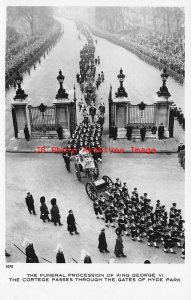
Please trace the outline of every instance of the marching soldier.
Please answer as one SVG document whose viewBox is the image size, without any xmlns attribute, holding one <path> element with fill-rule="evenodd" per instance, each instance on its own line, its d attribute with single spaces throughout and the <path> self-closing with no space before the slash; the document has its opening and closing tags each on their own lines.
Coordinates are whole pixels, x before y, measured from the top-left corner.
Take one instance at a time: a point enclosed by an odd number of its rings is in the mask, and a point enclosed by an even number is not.
<svg viewBox="0 0 191 300">
<path fill-rule="evenodd" d="M 175 254 L 177 253 L 175 251 L 174 253 L 173 246 L 173 242 L 171 236 L 170 229 L 166 229 L 166 233 L 164 235 L 164 251 L 165 253 L 169 253 L 168 250 L 169 249 L 170 249 L 170 253 Z"/>
<path fill-rule="evenodd" d="M 102 212 L 98 199 L 96 199 L 93 203 L 94 211 L 97 219 L 100 219 L 98 218 L 102 217 Z"/>
<path fill-rule="evenodd" d="M 156 241 L 155 233 L 153 228 L 152 223 L 151 223 L 147 232 L 148 237 L 148 241 L 147 245 L 151 247 L 152 247 L 152 244 L 151 243 L 153 242 L 155 248 L 158 248 Z"/>
<path fill-rule="evenodd" d="M 79 234 L 79 232 L 77 232 L 77 229 L 74 214 L 73 216 L 73 211 L 71 210 L 69 210 L 69 214 L 67 218 L 68 231 L 69 231 L 72 236 L 74 231 L 76 233 L 74 234 Z"/>
<path fill-rule="evenodd" d="M 133 221 L 130 226 L 131 234 L 131 238 L 134 242 L 135 241 L 134 237 L 135 239 L 135 236 L 140 243 L 141 241 L 140 237 L 138 233 L 137 227 L 134 221 Z"/>
<path fill-rule="evenodd" d="M 107 207 L 104 213 L 105 213 L 105 221 L 106 227 L 110 227 L 109 226 L 108 222 L 110 222 L 111 227 L 115 227 L 115 224 L 114 226 L 113 221 L 110 209 L 111 208 Z"/>
<path fill-rule="evenodd" d="M 120 228 L 122 232 L 123 230 L 124 232 L 127 236 L 127 233 L 126 222 L 123 214 L 121 212 L 118 219 L 118 228 Z"/>
<path fill-rule="evenodd" d="M 118 177 L 117 179 L 116 177 L 115 188 L 121 188 L 121 182 Z"/>
<path fill-rule="evenodd" d="M 25 200 L 29 213 L 32 214 L 33 212 L 33 215 L 36 215 L 34 204 L 34 200 L 32 194 L 31 195 L 29 191 L 27 194 L 27 198 L 26 196 Z"/>
</svg>

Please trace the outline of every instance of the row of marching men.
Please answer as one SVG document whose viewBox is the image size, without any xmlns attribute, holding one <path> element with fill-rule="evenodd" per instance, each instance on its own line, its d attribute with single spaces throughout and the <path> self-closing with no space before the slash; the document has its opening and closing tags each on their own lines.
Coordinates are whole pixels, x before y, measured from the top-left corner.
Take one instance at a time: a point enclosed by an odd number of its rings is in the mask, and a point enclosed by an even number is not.
<svg viewBox="0 0 191 300">
<path fill-rule="evenodd" d="M 184 229 L 184 221 L 182 218 L 181 210 L 176 207 L 176 203 L 173 203 L 168 215 L 165 205 L 161 204 L 160 200 L 157 200 L 155 208 L 151 204 L 151 199 L 149 199 L 147 193 L 140 197 L 136 188 L 135 187 L 130 196 L 126 182 L 122 184 L 118 178 L 117 178 L 115 183 L 110 183 L 107 193 L 107 199 L 102 193 L 93 203 L 95 213 L 97 218 L 102 218 L 105 222 L 106 227 L 117 227 L 117 231 L 120 229 L 124 235 L 130 236 L 133 241 L 143 242 L 142 238 L 147 238 L 147 246 L 152 247 L 159 248 L 159 244 L 164 244 L 164 253 L 169 253 L 175 254 L 174 247 L 177 246 L 182 249 L 182 257 L 183 259 L 185 254 Z"/>
<path fill-rule="evenodd" d="M 102 98 L 101 99 L 97 109 L 94 102 L 92 101 L 90 104 L 89 109 L 89 113 L 88 115 L 88 110 L 82 99 L 78 102 L 79 112 L 81 112 L 82 116 L 84 119 L 85 120 L 89 120 L 89 115 L 91 118 L 92 123 L 94 123 L 96 114 L 97 116 L 98 124 L 99 122 L 102 126 L 104 123 L 105 105 Z"/>
</svg>

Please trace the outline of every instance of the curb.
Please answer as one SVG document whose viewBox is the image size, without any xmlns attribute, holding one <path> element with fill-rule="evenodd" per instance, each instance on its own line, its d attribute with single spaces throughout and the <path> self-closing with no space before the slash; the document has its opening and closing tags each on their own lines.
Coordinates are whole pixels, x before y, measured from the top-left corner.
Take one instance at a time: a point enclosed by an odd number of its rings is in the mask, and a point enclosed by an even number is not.
<svg viewBox="0 0 191 300">
<path fill-rule="evenodd" d="M 130 150 L 124 150 L 124 152 L 123 153 L 111 152 L 108 151 L 107 154 L 122 154 L 126 153 L 135 154 L 135 155 L 137 154 L 141 155 L 139 154 L 147 154 L 147 155 L 164 153 L 168 154 L 177 153 L 179 152 L 176 150 L 159 150 L 154 153 L 145 153 L 147 152 L 141 153 L 137 152 L 133 152 Z M 49 153 L 56 154 L 60 154 L 63 152 L 51 152 L 53 151 L 49 149 L 42 153 L 38 152 L 37 152 L 34 150 L 16 150 L 6 149 L 5 151 L 8 153 L 27 153 L 31 154 L 29 153 L 38 154 L 51 154 Z"/>
</svg>

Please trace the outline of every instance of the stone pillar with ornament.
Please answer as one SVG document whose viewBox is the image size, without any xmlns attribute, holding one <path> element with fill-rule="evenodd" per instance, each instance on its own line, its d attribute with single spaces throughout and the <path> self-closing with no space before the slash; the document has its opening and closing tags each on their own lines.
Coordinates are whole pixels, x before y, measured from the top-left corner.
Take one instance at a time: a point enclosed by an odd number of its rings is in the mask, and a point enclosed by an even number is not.
<svg viewBox="0 0 191 300">
<path fill-rule="evenodd" d="M 124 83 L 125 76 L 123 73 L 123 71 L 121 67 L 119 75 L 117 76 L 120 83 L 120 86 L 115 94 L 115 98 L 113 100 L 114 110 L 114 114 L 115 124 L 117 128 L 117 138 L 125 138 L 126 136 L 126 127 L 129 121 L 128 118 L 128 108 L 130 103 L 130 99 L 128 96 L 128 95 L 123 86 L 123 81 Z"/>
<path fill-rule="evenodd" d="M 62 126 L 63 130 L 63 138 L 66 139 L 70 137 L 75 127 L 76 121 L 76 111 L 75 106 L 76 108 L 76 104 L 75 89 L 74 92 L 74 99 L 70 99 L 68 94 L 63 87 L 64 78 L 66 78 L 62 75 L 62 71 L 60 69 L 57 79 L 60 85 L 60 87 L 54 101 L 53 100 L 53 104 L 56 108 L 56 122 Z"/>
<path fill-rule="evenodd" d="M 157 129 L 161 124 L 163 125 L 165 130 L 164 135 L 165 138 L 173 137 L 173 129 L 172 131 L 173 126 L 172 121 L 174 124 L 174 118 L 170 118 L 170 113 L 171 107 L 174 102 L 174 101 L 168 99 L 171 97 L 171 96 L 166 85 L 166 82 L 169 76 L 165 67 L 161 76 L 163 83 L 162 88 L 161 86 L 159 90 L 157 93 L 158 97 L 157 95 L 155 99 L 156 113 L 156 123 Z M 170 136 L 169 133 L 169 128 L 170 130 Z"/>
<path fill-rule="evenodd" d="M 28 101 L 27 99 L 28 95 L 24 93 L 26 92 L 21 88 L 21 84 L 23 80 L 23 77 L 17 71 L 17 75 L 15 79 L 17 84 L 18 88 L 16 92 L 16 96 L 14 97 L 14 101 L 11 102 L 12 110 L 12 117 L 13 121 L 14 131 L 15 138 L 25 138 L 24 132 L 24 128 L 26 124 L 29 130 L 29 133 L 31 133 L 30 121 L 29 117 L 28 108 Z"/>
</svg>

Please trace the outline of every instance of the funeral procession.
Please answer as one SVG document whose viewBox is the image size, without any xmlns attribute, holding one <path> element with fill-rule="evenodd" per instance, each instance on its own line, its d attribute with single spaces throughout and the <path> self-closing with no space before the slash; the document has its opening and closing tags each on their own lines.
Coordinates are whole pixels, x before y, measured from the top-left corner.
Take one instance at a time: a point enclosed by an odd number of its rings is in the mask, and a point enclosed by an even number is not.
<svg viewBox="0 0 191 300">
<path fill-rule="evenodd" d="M 126 264 L 130 263 L 149 264 L 183 264 L 185 260 L 185 86 L 185 13 L 182 7 L 76 7 L 8 6 L 6 10 L 5 97 L 5 227 L 5 263 L 85 263 Z"/>
</svg>

